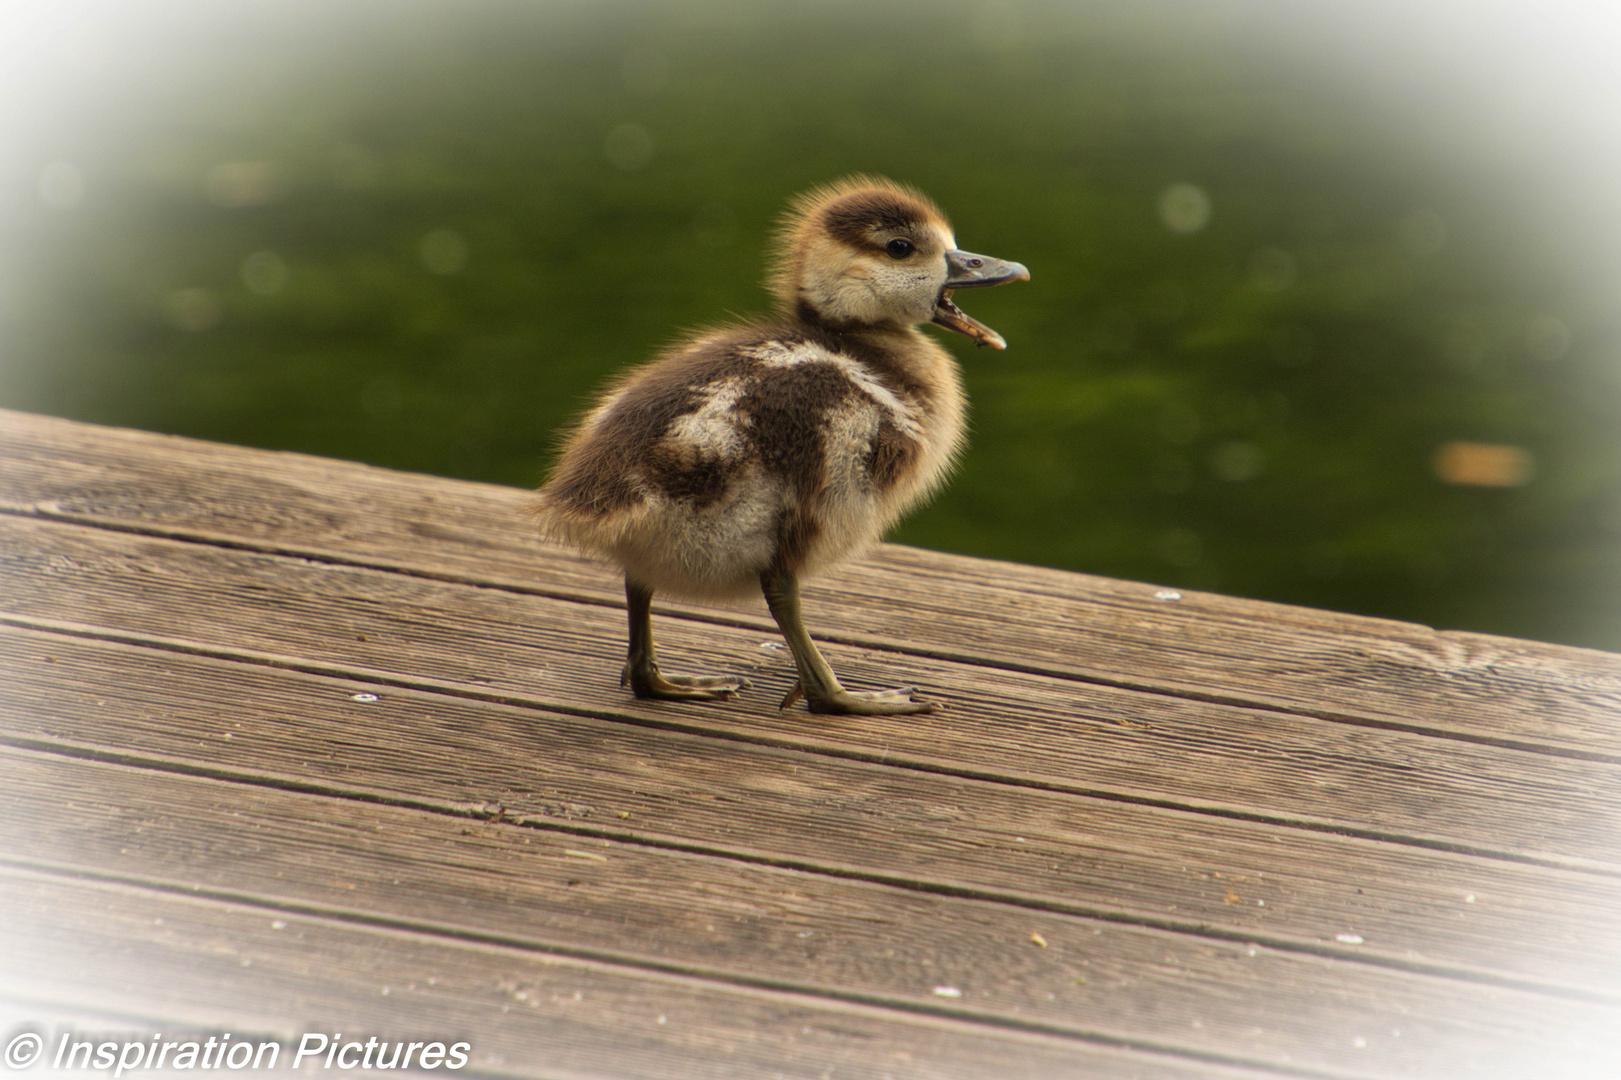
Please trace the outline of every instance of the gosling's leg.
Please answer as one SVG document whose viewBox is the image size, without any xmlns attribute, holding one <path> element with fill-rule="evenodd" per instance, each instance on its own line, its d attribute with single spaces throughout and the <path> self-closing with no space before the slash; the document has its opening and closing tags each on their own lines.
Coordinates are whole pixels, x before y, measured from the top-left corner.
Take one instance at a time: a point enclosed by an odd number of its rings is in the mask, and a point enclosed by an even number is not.
<svg viewBox="0 0 1621 1080">
<path fill-rule="evenodd" d="M 750 684 L 747 679 L 735 676 L 664 675 L 659 671 L 652 637 L 651 606 L 653 589 L 626 577 L 626 589 L 629 631 L 628 658 L 621 675 L 621 686 L 630 685 L 636 697 L 672 700 L 725 700 Z"/>
<path fill-rule="evenodd" d="M 913 687 L 871 692 L 849 691 L 843 687 L 806 631 L 801 616 L 798 581 L 792 573 L 782 570 L 768 570 L 762 574 L 762 589 L 771 612 L 776 620 L 793 655 L 799 675 L 798 683 L 783 700 L 780 708 L 788 708 L 803 694 L 810 710 L 817 713 L 882 715 L 934 712 L 937 704 L 912 700 Z"/>
</svg>

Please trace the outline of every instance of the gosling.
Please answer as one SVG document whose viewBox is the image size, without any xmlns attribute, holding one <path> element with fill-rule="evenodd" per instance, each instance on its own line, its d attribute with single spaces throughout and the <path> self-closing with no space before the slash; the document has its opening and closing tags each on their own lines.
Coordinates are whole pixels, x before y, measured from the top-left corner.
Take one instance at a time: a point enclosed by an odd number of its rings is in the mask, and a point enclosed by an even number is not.
<svg viewBox="0 0 1621 1080">
<path fill-rule="evenodd" d="M 799 579 L 860 553 L 941 484 L 964 444 L 965 399 L 958 366 L 944 348 L 917 329 L 928 321 L 995 349 L 1007 348 L 1004 338 L 954 305 L 952 291 L 1030 279 L 1025 266 L 959 250 L 944 214 L 919 191 L 884 179 L 855 176 L 797 197 L 783 221 L 768 282 L 778 307 L 770 318 L 700 332 L 614 382 L 568 438 L 550 480 L 532 506 L 546 533 L 624 568 L 630 645 L 620 680 L 640 698 L 692 701 L 726 699 L 750 684 L 740 676 L 661 673 L 652 639 L 651 602 L 656 590 L 699 600 L 736 599 L 760 588 L 794 658 L 798 681 L 780 704 L 785 710 L 802 696 L 813 713 L 904 714 L 934 711 L 935 703 L 916 699 L 912 687 L 860 693 L 843 687 L 803 625 Z"/>
</svg>

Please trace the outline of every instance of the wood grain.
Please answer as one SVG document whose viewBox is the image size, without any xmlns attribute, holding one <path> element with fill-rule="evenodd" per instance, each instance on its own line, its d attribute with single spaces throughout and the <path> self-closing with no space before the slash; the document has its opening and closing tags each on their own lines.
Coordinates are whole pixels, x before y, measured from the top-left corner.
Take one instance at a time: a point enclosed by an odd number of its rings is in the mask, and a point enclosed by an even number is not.
<svg viewBox="0 0 1621 1080">
<path fill-rule="evenodd" d="M 475 824 L 419 812 L 14 752 L 0 752 L 0 840 L 15 858 L 177 889 L 203 890 L 268 906 L 391 924 L 441 936 L 489 941 L 724 982 L 1029 1027 L 1060 1035 L 1329 1072 L 1338 1071 L 1354 1032 L 1361 1035 L 1358 1075 L 1399 1076 L 1490 1054 L 1481 1034 L 1513 1054 L 1533 1054 L 1549 1068 L 1582 1065 L 1590 1048 L 1621 1020 L 1621 1009 L 1153 930 L 1044 913 L 1013 917 L 998 905 L 656 849 L 621 841 L 591 841 L 499 822 Z"/>
<path fill-rule="evenodd" d="M 603 568 L 537 541 L 518 511 L 526 492 L 0 412 L 0 911 L 0 1011 L 258 1031 L 466 1032 L 481 1075 L 537 1077 L 810 1076 L 1505 1080 L 1544 1075 L 1597 1080 L 1621 1073 L 1621 657 L 1143 585 L 888 546 L 806 591 L 808 615 L 836 667 L 856 686 L 917 683 L 947 707 L 931 718 L 828 718 L 775 710 L 792 670 L 764 612 L 661 604 L 657 626 L 666 666 L 746 672 L 755 689 L 713 708 L 636 702 L 615 685 L 625 633 L 619 582 Z"/>
<path fill-rule="evenodd" d="M 622 647 L 620 615 L 611 609 L 430 581 L 363 568 L 339 567 L 48 522 L 0 518 L 0 604 L 13 615 L 66 619 L 138 635 L 167 635 L 182 626 L 184 641 L 317 661 L 349 671 L 456 684 L 548 707 L 679 724 L 707 733 L 761 739 L 1018 782 L 1249 816 L 1572 866 L 1621 870 L 1621 767 L 1545 755 L 1091 686 L 1051 678 L 907 656 L 833 649 L 832 661 L 858 685 L 904 682 L 951 689 L 936 694 L 949 709 L 940 719 L 825 720 L 769 707 L 789 686 L 791 666 L 776 642 L 735 628 L 697 624 L 664 650 L 671 668 L 684 653 L 699 670 L 745 670 L 760 686 L 724 707 L 637 703 L 614 683 Z"/>
<path fill-rule="evenodd" d="M 519 1077 L 756 1080 L 761 1077 L 955 1078 L 1096 1076 L 1106 1080 L 1256 1079 L 1278 1075 L 1128 1048 L 1112 1048 L 799 994 L 735 987 L 539 951 L 449 938 L 239 903 L 183 897 L 115 883 L 82 881 L 0 868 L 0 942 L 8 959 L 0 989 L 23 984 L 37 1001 L 70 1000 L 152 1024 L 181 1025 L 295 1041 L 303 1031 L 400 1039 L 444 1038 L 470 1041 L 476 1074 Z"/>
<path fill-rule="evenodd" d="M 828 640 L 1179 694 L 1509 744 L 1621 759 L 1621 658 L 1609 654 L 1192 592 L 1172 601 L 1157 599 L 1155 586 L 885 545 L 874 555 L 806 589 L 814 631 Z M 6 504 L 14 510 L 234 544 L 615 604 L 619 585 L 607 570 L 535 539 L 520 512 L 528 494 L 514 489 L 429 478 L 291 454 L 276 454 L 4 412 L 0 430 Z M 764 613 L 685 607 L 669 609 L 770 632 Z"/>
<path fill-rule="evenodd" d="M 1403 847 L 1376 841 L 1066 795 L 503 705 L 24 631 L 0 630 L 0 678 L 9 688 L 3 727 L 10 743 L 145 762 L 162 769 L 204 771 L 250 783 L 291 786 L 484 818 L 498 807 L 506 820 L 587 837 L 669 846 L 760 865 L 786 865 L 837 877 L 886 883 L 920 892 L 980 896 L 1034 913 L 1065 912 L 1266 946 L 1615 1000 L 1621 991 L 1621 889 L 1610 877 Z M 1352 932 L 1364 940 L 1352 946 L 1336 939 Z"/>
</svg>

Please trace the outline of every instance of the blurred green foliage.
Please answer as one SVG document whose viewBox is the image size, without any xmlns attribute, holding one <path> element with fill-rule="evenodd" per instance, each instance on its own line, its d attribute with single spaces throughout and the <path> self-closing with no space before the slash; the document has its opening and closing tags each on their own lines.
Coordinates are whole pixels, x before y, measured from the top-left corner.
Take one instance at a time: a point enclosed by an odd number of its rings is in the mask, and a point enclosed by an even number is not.
<svg viewBox="0 0 1621 1080">
<path fill-rule="evenodd" d="M 1375 102 L 1223 31 L 1219 5 L 1186 7 L 1176 22 L 1125 1 L 1111 5 L 599 4 L 374 6 L 344 20 L 260 14 L 125 73 L 123 107 L 81 108 L 4 179 L 0 405 L 517 485 L 541 481 L 555 436 L 605 378 L 688 328 L 764 308 L 761 255 L 787 195 L 854 170 L 883 173 L 920 185 L 952 213 L 962 245 L 1029 264 L 1033 282 L 964 298 L 1013 347 L 996 355 L 955 340 L 974 406 L 974 444 L 952 486 L 894 537 L 914 544 L 1198 588 L 1600 647 L 1621 648 L 1621 463 L 1615 331 L 1559 237 Z M 1457 440 L 1520 447 L 1535 465 L 1528 484 L 1497 488 L 1442 483 L 1433 464 L 1439 446 Z"/>
</svg>

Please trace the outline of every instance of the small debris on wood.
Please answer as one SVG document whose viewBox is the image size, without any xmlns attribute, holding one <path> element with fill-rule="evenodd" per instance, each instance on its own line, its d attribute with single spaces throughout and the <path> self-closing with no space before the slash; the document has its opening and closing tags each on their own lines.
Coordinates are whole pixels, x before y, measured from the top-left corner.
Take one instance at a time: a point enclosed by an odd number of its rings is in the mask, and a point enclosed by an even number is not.
<svg viewBox="0 0 1621 1080">
<path fill-rule="evenodd" d="M 564 854 L 573 857 L 606 863 L 608 860 L 606 856 L 576 849 L 564 849 Z"/>
</svg>

